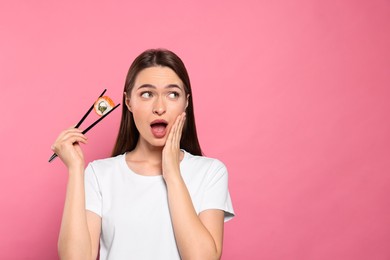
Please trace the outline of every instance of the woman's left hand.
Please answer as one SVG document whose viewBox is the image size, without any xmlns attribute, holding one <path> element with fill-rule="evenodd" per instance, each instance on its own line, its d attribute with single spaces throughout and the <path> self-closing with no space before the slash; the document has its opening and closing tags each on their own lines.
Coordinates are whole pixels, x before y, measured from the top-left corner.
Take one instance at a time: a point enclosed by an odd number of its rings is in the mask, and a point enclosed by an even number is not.
<svg viewBox="0 0 390 260">
<path fill-rule="evenodd" d="M 182 131 L 186 117 L 185 111 L 178 116 L 175 122 L 171 128 L 169 133 L 164 147 L 162 153 L 162 168 L 163 176 L 166 181 L 171 178 L 180 177 L 180 156 L 181 158 L 180 142 L 182 134 Z"/>
</svg>

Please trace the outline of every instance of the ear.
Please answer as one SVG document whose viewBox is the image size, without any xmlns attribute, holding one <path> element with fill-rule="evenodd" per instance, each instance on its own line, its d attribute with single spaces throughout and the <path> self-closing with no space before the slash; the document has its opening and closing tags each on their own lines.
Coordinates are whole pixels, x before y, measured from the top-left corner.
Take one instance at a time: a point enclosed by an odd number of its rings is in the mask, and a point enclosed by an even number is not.
<svg viewBox="0 0 390 260">
<path fill-rule="evenodd" d="M 126 92 L 124 92 L 125 103 L 129 111 L 132 112 L 132 111 L 130 103 L 130 97 L 128 97 Z"/>
<path fill-rule="evenodd" d="M 189 100 L 190 94 L 187 94 L 186 103 L 185 110 L 186 110 L 189 104 Z"/>
</svg>

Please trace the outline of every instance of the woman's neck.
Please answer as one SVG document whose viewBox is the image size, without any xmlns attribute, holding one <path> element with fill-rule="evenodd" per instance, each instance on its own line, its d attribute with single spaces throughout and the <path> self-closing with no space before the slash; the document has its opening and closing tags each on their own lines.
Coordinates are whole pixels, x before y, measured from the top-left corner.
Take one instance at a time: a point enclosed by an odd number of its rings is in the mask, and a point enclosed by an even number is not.
<svg viewBox="0 0 390 260">
<path fill-rule="evenodd" d="M 126 161 L 129 168 L 134 172 L 141 175 L 149 176 L 162 175 L 162 151 L 163 147 L 150 146 L 150 144 L 141 142 L 139 141 L 135 149 L 130 152 L 126 153 Z"/>
<path fill-rule="evenodd" d="M 137 160 L 138 161 L 148 161 L 152 163 L 158 163 L 162 161 L 162 151 L 164 147 L 161 147 L 153 146 L 148 143 L 138 140 L 138 142 L 135 148 L 131 153 L 133 158 Z"/>
</svg>

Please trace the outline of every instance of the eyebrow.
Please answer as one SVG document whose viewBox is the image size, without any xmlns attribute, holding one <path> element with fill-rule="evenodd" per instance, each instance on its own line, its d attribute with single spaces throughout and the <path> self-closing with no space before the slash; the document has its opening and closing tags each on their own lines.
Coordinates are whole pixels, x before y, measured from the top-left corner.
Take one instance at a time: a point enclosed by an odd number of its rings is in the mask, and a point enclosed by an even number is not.
<svg viewBox="0 0 390 260">
<path fill-rule="evenodd" d="M 149 88 L 156 89 L 156 86 L 149 84 L 144 84 L 140 86 L 136 89 Z M 173 88 L 177 88 L 181 90 L 183 89 L 178 85 L 176 84 L 170 84 L 166 86 L 163 88 L 167 88 L 169 89 Z"/>
</svg>

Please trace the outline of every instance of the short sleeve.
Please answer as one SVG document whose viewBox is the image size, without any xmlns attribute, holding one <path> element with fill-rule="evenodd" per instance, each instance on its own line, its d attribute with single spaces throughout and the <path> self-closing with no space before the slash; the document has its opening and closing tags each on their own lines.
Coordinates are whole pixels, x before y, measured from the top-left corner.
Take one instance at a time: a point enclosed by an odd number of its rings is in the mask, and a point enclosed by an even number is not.
<svg viewBox="0 0 390 260">
<path fill-rule="evenodd" d="M 228 173 L 225 165 L 221 161 L 216 161 L 211 167 L 209 173 L 209 179 L 206 188 L 202 203 L 201 210 L 202 211 L 209 209 L 219 209 L 225 211 L 224 222 L 228 221 L 233 218 L 235 214 L 233 208 L 230 195 L 228 188 Z"/>
<path fill-rule="evenodd" d="M 100 188 L 98 182 L 98 180 L 94 171 L 92 164 L 89 164 L 85 170 L 84 178 L 85 188 L 85 198 L 86 210 L 92 211 L 101 217 L 102 215 L 102 198 Z"/>
</svg>

